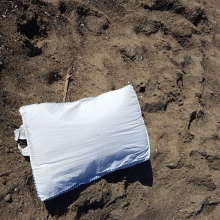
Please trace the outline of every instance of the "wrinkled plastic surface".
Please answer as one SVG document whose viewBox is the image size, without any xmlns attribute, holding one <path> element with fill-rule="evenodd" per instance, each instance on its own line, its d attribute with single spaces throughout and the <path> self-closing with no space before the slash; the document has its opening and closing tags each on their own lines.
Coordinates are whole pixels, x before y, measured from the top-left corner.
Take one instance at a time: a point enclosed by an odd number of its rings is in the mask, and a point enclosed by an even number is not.
<svg viewBox="0 0 220 220">
<path fill-rule="evenodd" d="M 121 89 L 105 93 L 97 97 L 84 99 L 75 102 L 63 103 L 49 103 L 35 104 L 21 107 L 20 112 L 23 121 L 22 130 L 24 130 L 28 145 L 31 164 L 37 192 L 39 197 L 43 201 L 53 198 L 82 184 L 90 182 L 102 176 L 115 170 L 124 168 L 149 160 L 150 148 L 147 131 L 141 113 L 136 94 L 132 86 L 129 85 Z"/>
</svg>

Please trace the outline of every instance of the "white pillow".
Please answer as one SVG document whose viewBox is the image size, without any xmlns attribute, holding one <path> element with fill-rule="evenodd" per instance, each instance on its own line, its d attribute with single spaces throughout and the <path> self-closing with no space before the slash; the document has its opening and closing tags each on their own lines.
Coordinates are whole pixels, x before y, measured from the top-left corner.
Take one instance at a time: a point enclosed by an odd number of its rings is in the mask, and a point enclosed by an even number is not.
<svg viewBox="0 0 220 220">
<path fill-rule="evenodd" d="M 30 157 L 37 193 L 39 197 L 42 201 L 51 199 L 63 193 L 101 177 L 106 174 L 118 169 L 126 168 L 145 161 L 149 159 L 150 149 L 149 141 L 147 131 L 142 116 L 136 94 L 131 84 L 121 89 L 105 93 L 95 98 L 88 98 L 73 102 L 63 103 L 49 103 L 35 104 L 21 107 L 19 111 L 22 117 L 23 125 L 15 131 L 15 139 L 27 139 L 28 146 L 24 149 L 19 146 L 20 151 L 25 155 Z"/>
</svg>

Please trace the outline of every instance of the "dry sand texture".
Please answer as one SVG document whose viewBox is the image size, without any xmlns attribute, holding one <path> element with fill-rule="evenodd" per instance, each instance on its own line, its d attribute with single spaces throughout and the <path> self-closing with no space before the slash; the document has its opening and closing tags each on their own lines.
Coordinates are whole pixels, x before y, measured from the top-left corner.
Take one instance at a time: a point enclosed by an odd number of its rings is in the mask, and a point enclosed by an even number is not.
<svg viewBox="0 0 220 220">
<path fill-rule="evenodd" d="M 219 115 L 220 85 L 220 2 L 216 0 L 113 0 L 63 1 L 53 0 L 0 0 L 0 7 L 0 151 L 0 219 L 11 219 L 114 219 L 146 220 L 167 219 L 219 219 L 220 213 L 220 119 Z M 61 102 L 67 69 L 74 67 L 67 94 L 66 101 L 73 101 L 88 96 L 95 96 L 104 92 L 120 88 L 132 83 L 137 93 L 151 142 L 151 160 L 128 169 L 117 171 L 89 184 L 80 187 L 53 200 L 43 203 L 37 197 L 33 181 L 30 163 L 18 152 L 14 138 L 13 131 L 21 125 L 21 118 L 18 111 L 21 106 L 39 102 Z M 8 171 L 12 173 L 3 174 Z"/>
</svg>

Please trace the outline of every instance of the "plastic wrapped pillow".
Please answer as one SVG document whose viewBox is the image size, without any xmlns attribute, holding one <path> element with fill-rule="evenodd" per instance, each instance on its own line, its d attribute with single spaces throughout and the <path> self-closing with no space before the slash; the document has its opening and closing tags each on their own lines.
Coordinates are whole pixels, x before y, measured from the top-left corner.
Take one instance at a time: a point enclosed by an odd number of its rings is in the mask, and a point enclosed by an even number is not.
<svg viewBox="0 0 220 220">
<path fill-rule="evenodd" d="M 25 148 L 18 147 L 24 156 L 30 156 L 30 160 L 38 196 L 42 201 L 51 199 L 80 185 L 88 183 L 118 169 L 126 168 L 145 161 L 149 159 L 150 149 L 149 141 L 147 131 L 142 116 L 136 94 L 131 84 L 121 89 L 108 92 L 94 98 L 88 98 L 73 102 L 63 103 L 46 103 L 29 105 L 21 107 L 19 111 L 22 117 L 23 124 L 19 129 L 15 130 L 15 139 L 26 139 L 28 146 Z"/>
</svg>

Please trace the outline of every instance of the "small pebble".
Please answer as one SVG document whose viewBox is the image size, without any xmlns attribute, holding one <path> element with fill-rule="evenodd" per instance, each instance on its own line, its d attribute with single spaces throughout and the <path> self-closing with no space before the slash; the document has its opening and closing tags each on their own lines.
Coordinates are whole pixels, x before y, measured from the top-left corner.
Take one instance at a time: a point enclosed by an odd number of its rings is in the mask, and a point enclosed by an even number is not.
<svg viewBox="0 0 220 220">
<path fill-rule="evenodd" d="M 172 163 L 167 166 L 167 167 L 171 169 L 174 169 L 178 167 L 178 166 L 179 165 L 175 164 Z"/>
<path fill-rule="evenodd" d="M 10 194 L 9 194 L 5 196 L 4 201 L 8 203 L 12 202 L 12 198 Z"/>
</svg>

